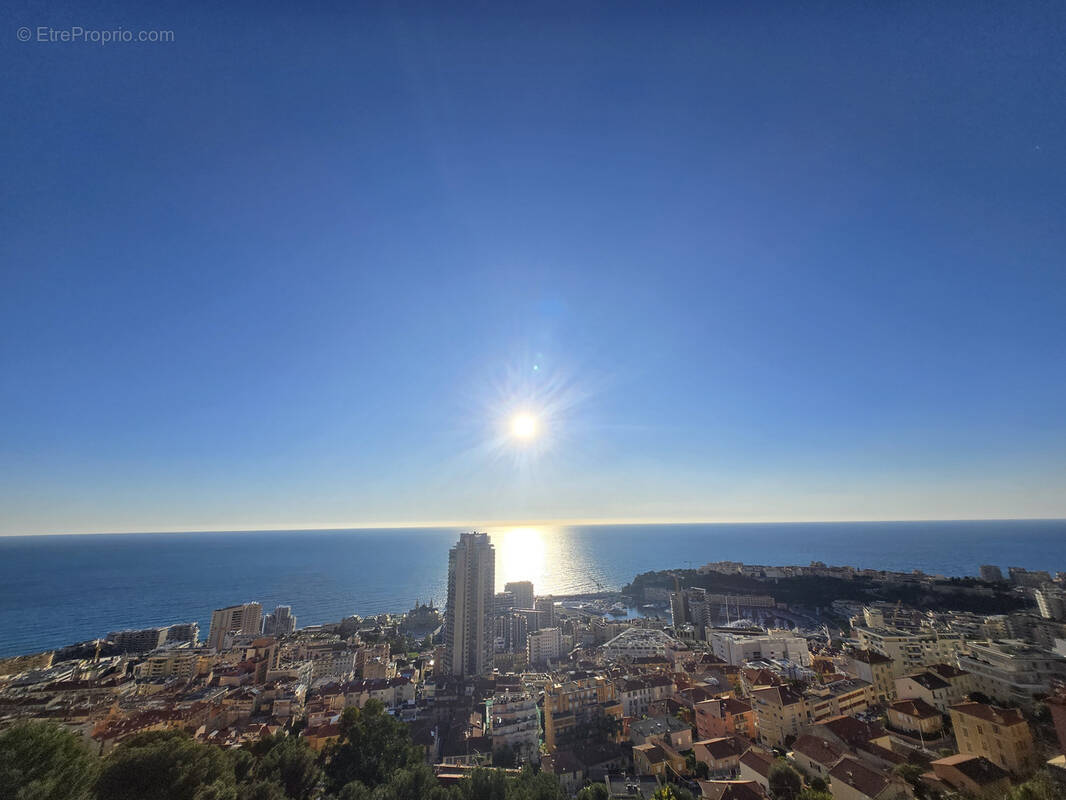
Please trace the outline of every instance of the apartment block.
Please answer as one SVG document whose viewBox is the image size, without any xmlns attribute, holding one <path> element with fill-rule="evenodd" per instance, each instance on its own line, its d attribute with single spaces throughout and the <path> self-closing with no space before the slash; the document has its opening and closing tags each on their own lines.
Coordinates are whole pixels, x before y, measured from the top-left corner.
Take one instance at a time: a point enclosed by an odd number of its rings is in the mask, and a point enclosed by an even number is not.
<svg viewBox="0 0 1066 800">
<path fill-rule="evenodd" d="M 951 707 L 950 713 L 959 752 L 983 756 L 1007 771 L 1019 775 L 1024 775 L 1037 767 L 1039 762 L 1029 726 L 1018 709 L 1001 708 L 976 702 L 968 702 Z"/>
<path fill-rule="evenodd" d="M 612 718 L 620 724 L 623 714 L 622 704 L 618 701 L 614 684 L 602 676 L 597 676 L 560 683 L 545 685 L 543 706 L 545 737 L 545 744 L 549 752 L 554 752 L 559 743 L 579 733 L 582 726 L 606 723 L 611 724 L 606 718 Z"/>
</svg>

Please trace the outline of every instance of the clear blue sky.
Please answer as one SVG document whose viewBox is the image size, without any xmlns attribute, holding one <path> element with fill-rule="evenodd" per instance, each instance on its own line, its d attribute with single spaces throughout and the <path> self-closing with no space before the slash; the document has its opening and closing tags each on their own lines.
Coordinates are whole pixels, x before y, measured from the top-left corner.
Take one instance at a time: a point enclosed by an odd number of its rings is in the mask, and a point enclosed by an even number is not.
<svg viewBox="0 0 1066 800">
<path fill-rule="evenodd" d="M 802 4 L 628 3 L 153 4 L 9 4 L 3 14 L 0 152 L 0 533 L 354 525 L 405 522 L 577 519 L 750 520 L 1066 516 L 1066 13 L 1061 4 Z M 171 44 L 18 42 L 18 27 L 173 30 Z M 541 436 L 525 444 L 499 433 L 518 409 L 539 417 Z"/>
</svg>

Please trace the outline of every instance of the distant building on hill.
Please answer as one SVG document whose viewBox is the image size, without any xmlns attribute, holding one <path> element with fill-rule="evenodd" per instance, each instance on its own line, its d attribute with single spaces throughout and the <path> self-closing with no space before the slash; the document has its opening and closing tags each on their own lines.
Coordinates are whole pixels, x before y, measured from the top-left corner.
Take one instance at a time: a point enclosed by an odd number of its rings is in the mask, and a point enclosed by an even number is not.
<svg viewBox="0 0 1066 800">
<path fill-rule="evenodd" d="M 261 633 L 262 607 L 258 601 L 244 604 L 218 609 L 213 612 L 207 642 L 207 646 L 217 651 L 222 650 L 226 643 L 227 634 L 239 634 L 256 636 Z"/>
<path fill-rule="evenodd" d="M 296 617 L 292 615 L 290 606 L 277 606 L 271 614 L 264 616 L 262 633 L 266 636 L 276 636 L 278 637 L 292 634 L 296 628 Z"/>
</svg>

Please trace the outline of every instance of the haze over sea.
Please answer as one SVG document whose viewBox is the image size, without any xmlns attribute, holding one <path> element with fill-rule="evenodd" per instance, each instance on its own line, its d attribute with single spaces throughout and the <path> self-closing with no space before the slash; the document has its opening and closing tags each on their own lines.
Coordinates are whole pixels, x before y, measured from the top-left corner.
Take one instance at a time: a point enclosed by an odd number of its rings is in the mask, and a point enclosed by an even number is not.
<svg viewBox="0 0 1066 800">
<path fill-rule="evenodd" d="M 0 537 L 0 656 L 34 652 L 101 636 L 113 630 L 197 620 L 205 637 L 212 609 L 251 600 L 261 601 L 265 613 L 278 604 L 291 605 L 300 626 L 337 620 L 347 615 L 406 611 L 418 599 L 445 604 L 447 556 L 460 528 L 413 529 L 125 534 Z M 618 525 L 489 529 L 497 554 L 497 590 L 511 580 L 532 580 L 538 594 L 563 594 L 619 588 L 642 571 L 703 565 L 707 561 L 732 560 L 758 564 L 806 564 L 815 559 L 829 564 L 960 576 L 976 574 L 980 563 L 1066 571 L 1066 520 Z"/>
</svg>

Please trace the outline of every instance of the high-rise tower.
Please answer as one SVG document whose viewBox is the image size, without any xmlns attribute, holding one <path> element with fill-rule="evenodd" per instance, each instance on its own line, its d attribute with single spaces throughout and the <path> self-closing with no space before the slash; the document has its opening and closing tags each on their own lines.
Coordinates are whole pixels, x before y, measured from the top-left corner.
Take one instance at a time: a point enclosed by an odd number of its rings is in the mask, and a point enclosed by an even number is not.
<svg viewBox="0 0 1066 800">
<path fill-rule="evenodd" d="M 492 664 L 494 628 L 492 624 L 495 590 L 495 557 L 494 548 L 486 533 L 463 533 L 449 554 L 448 595 L 446 611 L 444 673 L 455 676 L 472 676 L 490 672 Z"/>
</svg>

